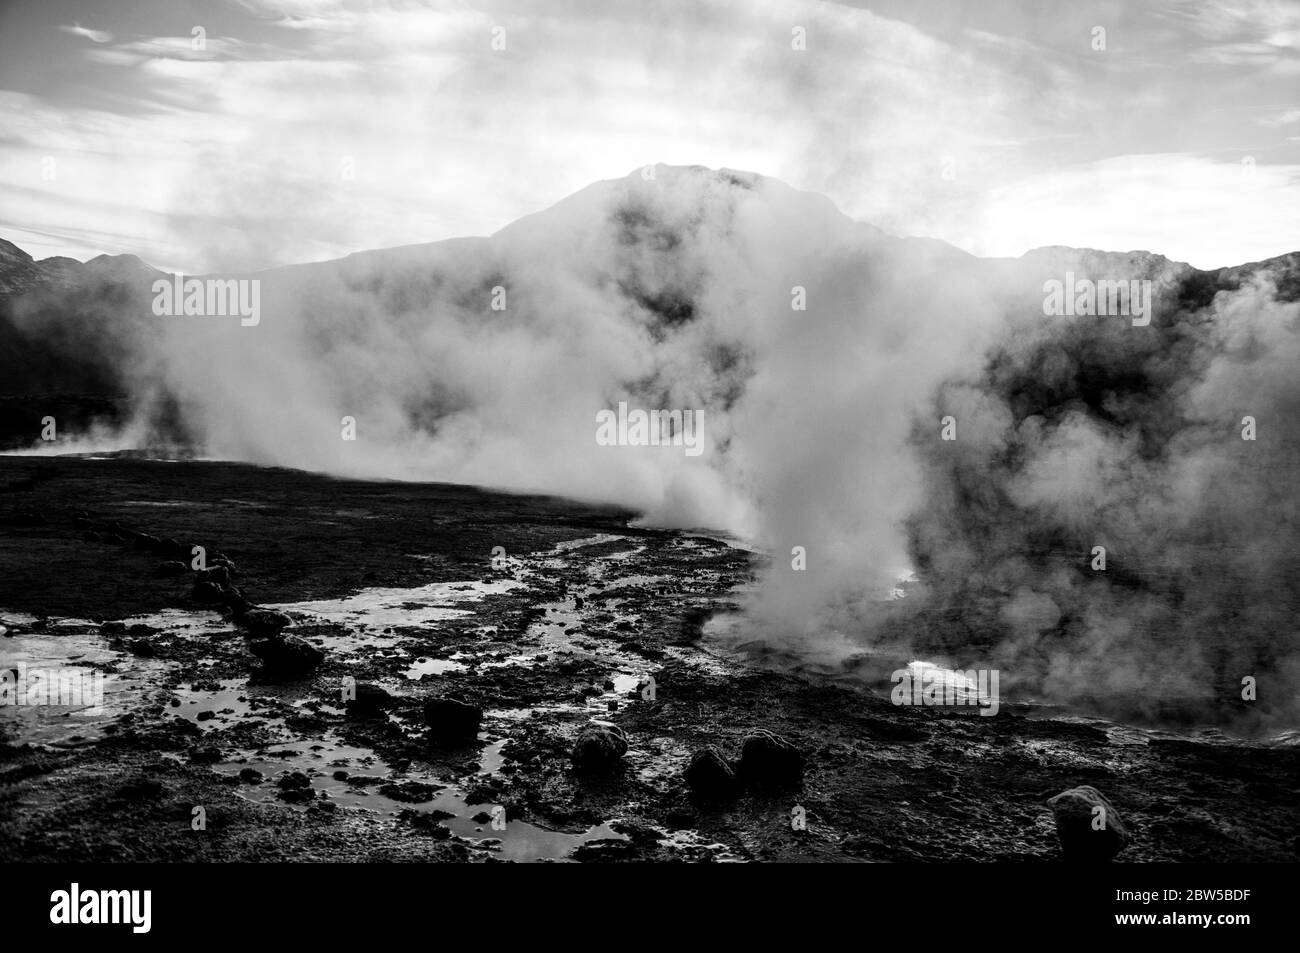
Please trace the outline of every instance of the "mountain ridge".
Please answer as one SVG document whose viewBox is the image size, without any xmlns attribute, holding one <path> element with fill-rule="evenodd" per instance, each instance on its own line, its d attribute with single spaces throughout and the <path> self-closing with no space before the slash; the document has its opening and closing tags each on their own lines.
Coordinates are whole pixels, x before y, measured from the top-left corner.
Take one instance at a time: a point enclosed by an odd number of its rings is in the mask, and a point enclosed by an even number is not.
<svg viewBox="0 0 1300 953">
<path fill-rule="evenodd" d="M 203 278 L 230 275 L 257 275 L 280 270 L 335 265 L 354 259 L 411 258 L 445 244 L 486 243 L 538 224 L 547 227 L 556 212 L 595 198 L 607 198 L 607 192 L 636 181 L 658 188 L 670 181 L 674 187 L 691 176 L 749 191 L 771 189 L 793 195 L 878 237 L 942 246 L 943 250 L 984 261 L 1025 261 L 1063 254 L 1113 259 L 1123 257 L 1166 262 L 1206 274 L 1255 270 L 1282 262 L 1291 263 L 1300 259 L 1300 249 L 1269 258 L 1204 270 L 1145 249 L 1115 250 L 1084 246 L 1050 245 L 1033 247 L 1018 256 L 979 256 L 933 236 L 889 234 L 871 223 L 850 218 L 825 194 L 796 188 L 774 177 L 725 167 L 714 170 L 701 165 L 677 166 L 654 164 L 615 178 L 598 180 L 544 208 L 522 216 L 487 235 L 452 236 L 444 239 L 357 250 L 338 257 L 257 268 L 185 273 L 187 277 Z M 59 255 L 37 260 L 14 242 L 0 237 L 0 294 L 15 293 L 7 284 L 10 269 L 32 268 L 38 273 L 67 268 L 66 262 L 109 273 L 134 270 L 154 278 L 168 274 L 131 253 L 112 255 L 103 253 L 82 261 Z M 653 169 L 655 174 L 647 180 L 643 171 Z"/>
</svg>

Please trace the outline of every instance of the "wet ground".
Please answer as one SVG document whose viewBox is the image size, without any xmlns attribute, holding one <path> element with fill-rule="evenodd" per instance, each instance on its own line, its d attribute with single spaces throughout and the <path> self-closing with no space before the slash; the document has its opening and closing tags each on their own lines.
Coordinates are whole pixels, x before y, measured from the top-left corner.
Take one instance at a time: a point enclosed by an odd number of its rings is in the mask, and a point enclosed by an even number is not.
<svg viewBox="0 0 1300 953">
<path fill-rule="evenodd" d="M 571 502 L 456 487 L 356 482 L 223 463 L 0 458 L 0 663 L 92 671 L 104 677 L 99 709 L 36 705 L 0 707 L 0 860 L 762 861 L 1060 860 L 1048 797 L 1078 784 L 1105 791 L 1134 833 L 1127 860 L 1295 860 L 1300 854 L 1300 748 L 1291 734 L 1243 740 L 1213 729 L 1172 733 L 1009 700 L 994 718 L 973 708 L 899 708 L 859 664 L 803 664 L 749 641 L 740 603 L 761 556 L 723 539 L 637 528 L 634 514 Z M 225 555 L 247 599 L 290 616 L 288 630 L 326 653 L 321 667 L 301 679 L 268 678 L 236 623 L 190 599 L 192 572 L 168 576 L 156 555 L 120 541 L 113 526 Z M 693 751 L 713 743 L 732 755 L 755 728 L 775 731 L 797 746 L 807 760 L 801 789 L 710 804 L 694 801 L 681 775 Z M 450 747 L 429 739 L 422 703 L 434 696 L 457 698 L 484 710 L 477 740 Z M 594 722 L 618 725 L 630 747 L 613 772 L 579 771 L 569 756 L 578 731 Z M 373 685 L 387 693 L 384 707 L 361 711 L 347 702 Z"/>
</svg>

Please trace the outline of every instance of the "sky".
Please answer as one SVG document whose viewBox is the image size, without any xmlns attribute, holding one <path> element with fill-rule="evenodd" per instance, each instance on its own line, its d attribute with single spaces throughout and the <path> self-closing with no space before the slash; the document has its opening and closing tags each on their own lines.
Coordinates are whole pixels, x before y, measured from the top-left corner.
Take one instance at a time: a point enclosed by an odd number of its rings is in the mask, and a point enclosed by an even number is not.
<svg viewBox="0 0 1300 953">
<path fill-rule="evenodd" d="M 398 0 L 0 0 L 0 234 L 38 257 L 131 253 L 170 271 L 242 270 L 338 257 L 355 251 L 493 232 L 588 185 L 658 163 L 751 170 L 830 197 L 845 214 L 896 234 L 934 236 L 980 256 L 1016 256 L 1044 244 L 1151 251 L 1207 269 L 1263 259 L 1300 248 L 1300 1 L 1091 3 L 1054 0 L 857 0 L 851 3 L 752 0 L 493 2 Z"/>
</svg>

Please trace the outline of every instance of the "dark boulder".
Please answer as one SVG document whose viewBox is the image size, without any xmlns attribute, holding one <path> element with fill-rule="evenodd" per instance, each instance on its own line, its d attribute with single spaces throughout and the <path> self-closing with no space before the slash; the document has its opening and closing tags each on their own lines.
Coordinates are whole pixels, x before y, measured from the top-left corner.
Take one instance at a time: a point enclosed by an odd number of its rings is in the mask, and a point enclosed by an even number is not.
<svg viewBox="0 0 1300 953">
<path fill-rule="evenodd" d="M 579 733 L 571 753 L 571 758 L 575 765 L 584 770 L 610 770 L 618 765 L 629 747 L 626 735 L 623 730 L 615 725 L 598 723 L 585 726 Z"/>
<path fill-rule="evenodd" d="M 700 800 L 711 801 L 720 801 L 732 799 L 740 793 L 741 785 L 732 766 L 716 746 L 709 746 L 694 752 L 684 772 L 684 778 L 694 797 Z"/>
<path fill-rule="evenodd" d="M 1054 813 L 1058 836 L 1065 857 L 1070 860 L 1089 862 L 1105 862 L 1110 860 L 1130 842 L 1129 833 L 1119 813 L 1102 793 L 1090 786 L 1084 785 L 1066 790 L 1046 801 Z"/>
<path fill-rule="evenodd" d="M 295 771 L 278 779 L 276 783 L 280 790 L 277 795 L 279 799 L 289 803 L 304 803 L 315 799 L 315 793 L 307 776 L 301 772 Z"/>
<path fill-rule="evenodd" d="M 426 723 L 429 727 L 429 739 L 436 744 L 470 744 L 476 740 L 483 713 L 480 707 L 450 698 L 432 698 L 425 702 L 424 715 Z"/>
<path fill-rule="evenodd" d="M 193 602 L 205 605 L 221 604 L 223 600 L 223 593 L 221 588 L 214 583 L 200 579 L 194 583 L 189 596 Z"/>
<path fill-rule="evenodd" d="M 303 773 L 299 771 L 295 771 L 284 775 L 279 778 L 276 783 L 281 789 L 297 789 L 311 787 L 311 780 Z"/>
<path fill-rule="evenodd" d="M 380 794 L 393 800 L 408 803 L 426 803 L 433 800 L 445 786 L 438 784 L 411 780 L 384 783 L 377 789 Z"/>
<path fill-rule="evenodd" d="M 170 560 L 159 563 L 155 569 L 155 575 L 161 577 L 172 577 L 182 575 L 186 572 L 188 568 L 185 563 L 175 560 Z"/>
<path fill-rule="evenodd" d="M 324 659 L 324 655 L 320 650 L 301 639 L 293 636 L 265 638 L 248 642 L 250 651 L 262 661 L 264 673 L 274 676 L 295 676 L 307 674 L 319 666 Z"/>
<path fill-rule="evenodd" d="M 230 584 L 230 578 L 229 571 L 223 566 L 216 566 L 197 572 L 196 581 L 206 581 L 215 584 L 218 588 L 223 589 L 227 588 Z"/>
<path fill-rule="evenodd" d="M 263 609 L 254 609 L 247 612 L 242 622 L 247 628 L 252 636 L 262 638 L 276 636 L 293 621 L 285 614 L 271 610 Z"/>
<path fill-rule="evenodd" d="M 802 783 L 804 758 L 795 746 L 785 739 L 769 731 L 759 729 L 747 735 L 742 744 L 741 756 L 736 766 L 736 773 L 742 784 L 757 791 L 787 791 L 799 788 Z"/>
<path fill-rule="evenodd" d="M 243 619 L 249 608 L 249 604 L 240 589 L 232 585 L 223 590 L 222 596 L 224 605 L 236 619 Z"/>
<path fill-rule="evenodd" d="M 394 704 L 394 700 L 391 694 L 380 686 L 367 683 L 357 683 L 354 688 L 355 697 L 345 699 L 345 707 L 349 715 L 360 716 L 367 716 L 380 714 Z"/>
</svg>

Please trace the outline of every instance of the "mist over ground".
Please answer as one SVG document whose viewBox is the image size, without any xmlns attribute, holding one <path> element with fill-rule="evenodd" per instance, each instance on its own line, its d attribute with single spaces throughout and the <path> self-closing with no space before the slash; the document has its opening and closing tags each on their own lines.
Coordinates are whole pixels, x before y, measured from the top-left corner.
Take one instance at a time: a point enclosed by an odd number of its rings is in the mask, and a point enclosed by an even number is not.
<svg viewBox="0 0 1300 953">
<path fill-rule="evenodd" d="M 1043 249 L 1016 260 L 978 259 L 937 241 L 895 238 L 842 215 L 829 200 L 747 173 L 660 166 L 592 186 L 494 234 L 237 276 L 261 280 L 261 322 L 244 328 L 237 317 L 154 317 L 149 286 L 161 274 L 128 257 L 38 264 L 4 248 L 7 396 L 24 397 L 80 392 L 125 395 L 110 434 L 82 430 L 95 446 L 185 447 L 201 455 L 365 478 L 461 482 L 625 503 L 654 525 L 725 530 L 753 541 L 773 557 L 746 611 L 755 632 L 798 653 L 886 646 L 919 650 L 962 667 L 999 667 L 1004 691 L 1104 705 L 1121 696 L 1158 716 L 1171 701 L 1235 698 L 1246 675 L 1259 679 L 1259 708 L 1292 719 L 1300 665 L 1290 623 L 1296 608 L 1296 468 L 1297 256 L 1208 273 L 1150 254 Z M 1150 326 L 1134 326 L 1127 316 L 1045 316 L 1044 283 L 1069 273 L 1098 280 L 1150 279 L 1155 297 Z M 631 408 L 702 411 L 703 454 L 691 457 L 680 447 L 599 446 L 596 415 L 623 402 Z M 43 450 L 77 450 L 77 427 Z M 887 601 L 893 587 L 914 572 L 907 599 Z M 1241 439 L 1245 416 L 1255 418 L 1256 440 Z M 1093 569 L 1094 546 L 1106 547 L 1106 569 Z M 342 440 L 343 417 L 354 418 L 356 440 Z M 792 568 L 793 549 L 802 546 L 807 569 Z"/>
</svg>

